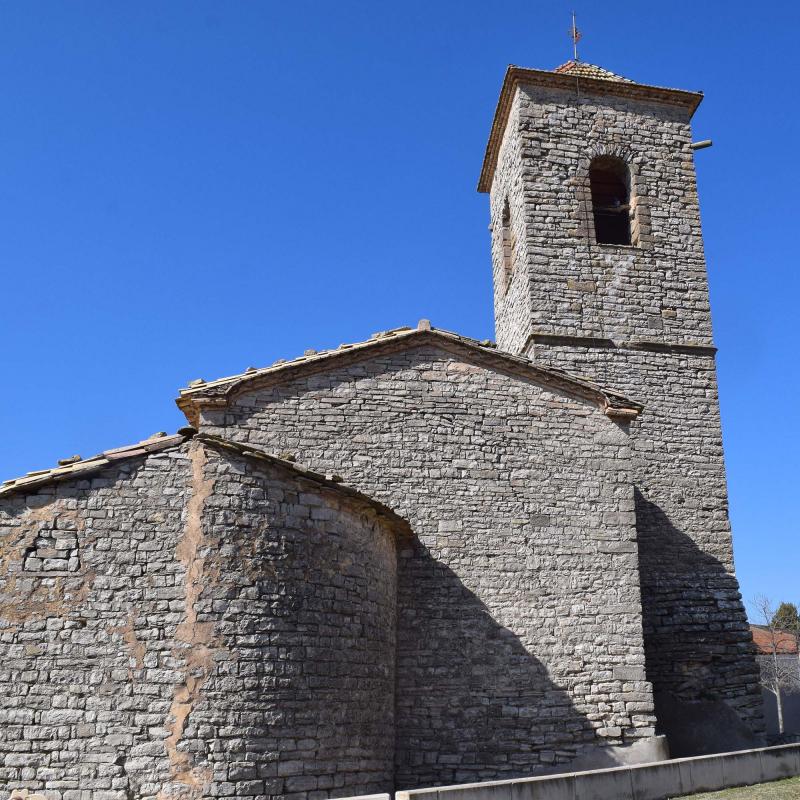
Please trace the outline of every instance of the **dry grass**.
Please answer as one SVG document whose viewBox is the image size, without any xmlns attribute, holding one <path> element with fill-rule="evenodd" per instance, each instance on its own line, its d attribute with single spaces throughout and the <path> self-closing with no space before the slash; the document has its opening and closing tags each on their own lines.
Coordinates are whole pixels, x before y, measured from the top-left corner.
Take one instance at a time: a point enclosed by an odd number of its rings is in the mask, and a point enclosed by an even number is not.
<svg viewBox="0 0 800 800">
<path fill-rule="evenodd" d="M 800 777 L 799 777 L 746 787 L 742 787 L 715 792 L 686 796 L 686 799 L 697 800 L 800 800 Z"/>
</svg>

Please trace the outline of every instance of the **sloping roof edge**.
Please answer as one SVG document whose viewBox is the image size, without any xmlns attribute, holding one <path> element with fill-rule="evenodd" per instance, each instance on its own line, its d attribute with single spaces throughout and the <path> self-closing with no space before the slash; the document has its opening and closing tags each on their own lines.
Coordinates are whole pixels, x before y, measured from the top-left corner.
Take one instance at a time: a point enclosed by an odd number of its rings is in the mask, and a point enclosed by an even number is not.
<svg viewBox="0 0 800 800">
<path fill-rule="evenodd" d="M 95 474 L 110 465 L 122 461 L 178 447 L 191 439 L 206 445 L 222 449 L 278 467 L 299 477 L 335 491 L 369 507 L 381 516 L 389 519 L 399 531 L 408 529 L 408 522 L 396 514 L 392 509 L 354 488 L 344 484 L 339 476 L 319 473 L 301 465 L 252 446 L 209 434 L 197 433 L 193 428 L 185 428 L 173 435 L 159 434 L 139 442 L 105 451 L 90 458 L 77 460 L 50 469 L 33 472 L 19 478 L 7 480 L 0 485 L 0 499 L 11 494 L 34 493 L 44 486 L 74 480 L 81 480 Z"/>
<path fill-rule="evenodd" d="M 552 69 L 552 72 L 587 78 L 594 78 L 604 80 L 610 80 L 627 83 L 636 83 L 633 80 L 591 63 L 579 60 L 571 59 Z"/>
<path fill-rule="evenodd" d="M 254 370 L 214 381 L 196 383 L 182 390 L 176 402 L 192 425 L 198 425 L 201 407 L 225 407 L 233 397 L 244 391 L 249 391 L 288 380 L 300 375 L 322 372 L 331 368 L 333 360 L 339 363 L 360 360 L 385 352 L 396 352 L 411 346 L 418 346 L 427 342 L 467 357 L 473 362 L 522 377 L 592 402 L 609 416 L 621 419 L 634 419 L 641 411 L 643 406 L 619 393 L 601 386 L 591 381 L 554 368 L 541 366 L 527 358 L 497 350 L 495 346 L 446 331 L 432 328 L 424 319 L 416 329 L 402 328 L 377 334 L 367 341 L 353 344 L 341 345 L 338 349 L 310 353 L 292 361 L 279 361 L 268 367 Z"/>
<path fill-rule="evenodd" d="M 798 641 L 796 635 L 790 631 L 778 630 L 772 632 L 766 625 L 758 625 L 750 623 L 750 629 L 754 643 L 759 655 L 773 655 L 773 651 L 779 655 L 798 655 Z"/>
<path fill-rule="evenodd" d="M 323 474 L 250 445 L 217 436 L 202 433 L 198 433 L 193 437 L 195 441 L 249 458 L 284 470 L 295 476 L 317 484 L 369 507 L 379 515 L 388 519 L 400 529 L 405 530 L 409 529 L 409 523 L 390 508 L 371 497 L 350 486 L 343 483 L 340 476 L 332 474 Z"/>
<path fill-rule="evenodd" d="M 506 71 L 492 124 L 477 188 L 478 192 L 485 193 L 490 191 L 502 141 L 516 88 L 522 84 L 544 85 L 574 91 L 577 79 L 582 92 L 594 94 L 609 94 L 643 100 L 647 100 L 685 107 L 692 116 L 704 97 L 702 93 L 636 83 L 631 81 L 591 78 L 570 73 L 526 68 L 510 65 Z"/>
<path fill-rule="evenodd" d="M 183 429 L 172 436 L 160 433 L 149 438 L 133 444 L 104 451 L 94 456 L 84 459 L 76 456 L 53 468 L 30 472 L 21 477 L 7 480 L 0 484 L 0 497 L 17 492 L 35 491 L 44 485 L 74 479 L 80 479 L 91 475 L 113 463 L 179 446 L 193 435 L 194 430 Z"/>
</svg>

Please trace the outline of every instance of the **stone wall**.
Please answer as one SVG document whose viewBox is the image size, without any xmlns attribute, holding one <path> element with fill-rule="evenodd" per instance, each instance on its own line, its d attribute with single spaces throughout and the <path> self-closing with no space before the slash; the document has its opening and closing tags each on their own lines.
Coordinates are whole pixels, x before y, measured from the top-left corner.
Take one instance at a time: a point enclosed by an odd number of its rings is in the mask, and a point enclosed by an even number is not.
<svg viewBox="0 0 800 800">
<path fill-rule="evenodd" d="M 495 313 L 498 347 L 509 352 L 523 352 L 530 334 L 608 338 L 618 340 L 640 339 L 711 345 L 710 310 L 688 110 L 678 106 L 629 100 L 608 94 L 601 96 L 526 85 L 518 90 L 500 152 L 490 198 L 495 276 L 501 257 L 497 244 L 504 200 L 509 199 L 517 237 L 515 280 L 521 285 L 506 298 L 495 291 Z M 600 244 L 595 241 L 589 180 L 589 162 L 597 155 L 616 155 L 629 165 L 638 233 L 638 247 Z"/>
<path fill-rule="evenodd" d="M 182 518 L 190 490 L 190 462 L 184 448 L 123 461 L 81 481 L 45 486 L 34 494 L 3 497 L 0 509 L 0 786 L 46 790 L 48 797 L 69 800 L 125 800 L 134 770 L 142 782 L 142 796 L 153 796 L 170 775 L 162 738 L 184 661 L 173 649 L 184 597 L 183 572 L 174 555 L 185 525 Z M 79 571 L 30 571 L 30 549 L 39 540 L 52 540 L 56 553 L 62 540 L 78 552 Z"/>
<path fill-rule="evenodd" d="M 631 426 L 635 470 L 636 508 L 648 676 L 656 690 L 656 715 L 670 739 L 671 752 L 676 756 L 747 747 L 753 740 L 749 732 L 763 732 L 761 698 L 751 636 L 734 569 L 714 360 L 713 356 L 645 352 L 632 350 L 565 347 L 546 347 L 536 353 L 539 360 L 594 376 L 643 401 L 646 410 Z M 701 704 L 696 708 L 686 707 L 682 702 Z"/>
<path fill-rule="evenodd" d="M 205 762 L 212 781 L 203 795 L 216 798 L 264 797 L 319 798 L 385 791 L 393 781 L 396 594 L 397 560 L 393 525 L 366 505 L 332 489 L 325 489 L 252 456 L 232 455 L 209 444 L 205 478 L 215 486 L 203 508 L 203 527 L 208 547 L 197 617 L 198 625 L 214 625 L 208 654 L 214 666 L 199 693 L 200 704 L 193 710 L 181 740 L 186 753 Z"/>
<path fill-rule="evenodd" d="M 498 271 L 497 235 L 502 203 L 509 198 L 524 229 L 525 245 L 518 248 L 514 291 L 507 300 L 495 290 L 497 341 L 502 348 L 531 355 L 537 362 L 584 375 L 644 403 L 645 412 L 631 425 L 648 671 L 657 693 L 657 716 L 675 754 L 691 754 L 753 745 L 763 728 L 756 669 L 750 649 L 746 619 L 734 572 L 707 285 L 691 139 L 690 112 L 683 106 L 593 94 L 590 86 L 577 80 L 574 92 L 545 86 L 523 86 L 516 92 L 491 191 L 494 270 Z M 596 155 L 613 155 L 625 161 L 630 170 L 637 246 L 601 245 L 595 240 L 588 166 Z M 696 735 L 698 717 L 713 719 L 718 735 Z"/>
<path fill-rule="evenodd" d="M 0 504 L 0 784 L 43 791 L 50 800 L 134 800 L 177 798 L 272 796 L 315 798 L 385 789 L 392 781 L 396 555 L 393 524 L 364 500 L 295 473 L 292 468 L 206 442 L 196 442 L 110 466 L 88 478 L 47 486 L 32 495 L 14 494 Z M 56 562 L 61 543 L 80 563 L 78 570 L 44 571 L 53 549 Z M 34 544 L 44 557 L 30 562 Z"/>
<path fill-rule="evenodd" d="M 401 788 L 532 774 L 595 750 L 601 763 L 616 763 L 607 746 L 628 744 L 654 735 L 651 688 L 645 677 L 632 490 L 628 472 L 629 447 L 626 433 L 595 406 L 512 375 L 474 364 L 427 344 L 338 366 L 332 359 L 323 372 L 295 378 L 284 376 L 230 400 L 229 408 L 204 410 L 201 429 L 277 452 L 288 452 L 315 469 L 340 473 L 348 483 L 389 506 L 410 523 L 414 536 L 399 552 L 398 631 L 396 717 L 396 786 Z"/>
</svg>

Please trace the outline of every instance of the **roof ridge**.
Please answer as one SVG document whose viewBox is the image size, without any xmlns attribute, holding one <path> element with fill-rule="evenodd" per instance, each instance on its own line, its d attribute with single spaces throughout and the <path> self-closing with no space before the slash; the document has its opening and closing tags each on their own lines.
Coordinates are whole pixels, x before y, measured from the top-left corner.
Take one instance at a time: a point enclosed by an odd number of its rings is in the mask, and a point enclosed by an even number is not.
<svg viewBox="0 0 800 800">
<path fill-rule="evenodd" d="M 89 458 L 76 460 L 74 456 L 70 458 L 70 463 L 49 469 L 30 472 L 20 478 L 7 480 L 0 484 L 0 496 L 30 490 L 37 490 L 45 485 L 91 474 L 115 462 L 177 446 L 191 439 L 226 449 L 279 466 L 307 480 L 312 481 L 358 500 L 406 529 L 409 523 L 389 507 L 351 486 L 344 484 L 341 475 L 320 473 L 286 458 L 268 452 L 254 446 L 211 434 L 199 433 L 193 428 L 186 427 L 171 436 L 161 432 L 139 442 L 105 451 Z"/>
<path fill-rule="evenodd" d="M 259 369 L 249 368 L 245 372 L 208 382 L 201 380 L 191 382 L 188 387 L 181 389 L 176 403 L 193 425 L 197 423 L 197 404 L 225 405 L 234 392 L 244 385 L 269 378 L 287 370 L 316 365 L 330 359 L 415 337 L 434 337 L 457 346 L 465 347 L 486 357 L 501 360 L 535 372 L 540 379 L 547 375 L 564 391 L 580 389 L 580 396 L 591 395 L 608 416 L 631 419 L 637 416 L 644 406 L 615 390 L 608 389 L 586 378 L 574 375 L 558 368 L 538 364 L 527 357 L 499 350 L 494 342 L 487 340 L 478 340 L 432 326 L 428 320 L 421 320 L 415 329 L 404 327 L 376 333 L 369 340 L 348 344 L 342 344 L 338 348 L 320 351 L 306 351 L 304 355 L 290 361 L 279 359 L 267 367 Z"/>
</svg>

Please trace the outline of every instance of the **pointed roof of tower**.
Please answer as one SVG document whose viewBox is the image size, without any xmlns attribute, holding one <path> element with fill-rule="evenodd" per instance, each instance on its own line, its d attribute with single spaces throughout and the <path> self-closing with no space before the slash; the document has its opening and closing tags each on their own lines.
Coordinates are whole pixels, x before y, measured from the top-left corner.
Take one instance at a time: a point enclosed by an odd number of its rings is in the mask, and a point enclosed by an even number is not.
<svg viewBox="0 0 800 800">
<path fill-rule="evenodd" d="M 703 98 L 702 93 L 642 84 L 586 62 L 571 60 L 551 70 L 537 70 L 510 65 L 506 72 L 492 126 L 478 185 L 478 192 L 490 192 L 500 148 L 517 88 L 522 85 L 543 86 L 575 93 L 578 81 L 581 96 L 588 95 L 598 96 L 612 95 L 637 101 L 683 107 L 691 117 Z"/>
<path fill-rule="evenodd" d="M 628 83 L 635 83 L 630 79 L 616 74 L 599 66 L 580 61 L 570 60 L 556 67 L 553 72 L 557 73 L 568 74 L 579 77 L 603 80 L 610 80 Z"/>
</svg>

